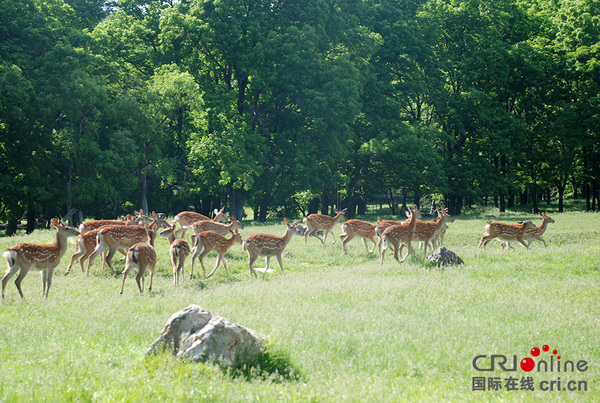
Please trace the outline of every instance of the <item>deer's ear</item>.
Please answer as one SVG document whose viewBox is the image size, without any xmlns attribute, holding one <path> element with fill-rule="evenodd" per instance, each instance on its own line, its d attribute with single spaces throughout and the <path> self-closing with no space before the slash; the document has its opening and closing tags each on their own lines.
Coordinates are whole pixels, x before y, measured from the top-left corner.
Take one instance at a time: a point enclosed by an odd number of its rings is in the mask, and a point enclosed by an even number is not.
<svg viewBox="0 0 600 403">
<path fill-rule="evenodd" d="M 233 216 L 231 216 L 231 221 L 236 221 L 235 217 Z"/>
<path fill-rule="evenodd" d="M 57 219 L 55 217 L 52 221 L 52 223 L 54 227 L 58 227 L 59 225 L 59 223 Z"/>
<path fill-rule="evenodd" d="M 237 228 L 235 228 L 235 234 L 239 234 L 239 232 Z"/>
<path fill-rule="evenodd" d="M 382 218 L 380 216 L 379 218 L 378 216 L 377 221 L 378 224 L 382 222 Z"/>
<path fill-rule="evenodd" d="M 284 221 L 285 225 L 288 225 L 288 219 L 286 218 L 284 218 Z"/>
</svg>

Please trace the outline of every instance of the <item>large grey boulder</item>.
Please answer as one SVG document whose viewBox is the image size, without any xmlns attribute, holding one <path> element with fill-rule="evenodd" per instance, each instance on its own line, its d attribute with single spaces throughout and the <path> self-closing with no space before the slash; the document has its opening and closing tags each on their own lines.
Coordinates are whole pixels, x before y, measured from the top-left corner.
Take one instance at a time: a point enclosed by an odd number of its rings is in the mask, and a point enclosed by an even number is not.
<svg viewBox="0 0 600 403">
<path fill-rule="evenodd" d="M 252 330 L 234 323 L 227 319 L 213 314 L 196 305 L 191 305 L 172 315 L 163 329 L 159 338 L 153 342 L 147 353 L 152 354 L 163 351 L 169 350 L 178 357 L 203 362 L 215 362 L 225 366 L 235 366 L 243 362 L 251 361 L 257 358 L 265 340 Z"/>
<path fill-rule="evenodd" d="M 432 254 L 427 257 L 428 261 L 439 266 L 455 265 L 464 264 L 463 260 L 457 255 L 453 252 L 442 246 L 436 249 Z"/>
</svg>

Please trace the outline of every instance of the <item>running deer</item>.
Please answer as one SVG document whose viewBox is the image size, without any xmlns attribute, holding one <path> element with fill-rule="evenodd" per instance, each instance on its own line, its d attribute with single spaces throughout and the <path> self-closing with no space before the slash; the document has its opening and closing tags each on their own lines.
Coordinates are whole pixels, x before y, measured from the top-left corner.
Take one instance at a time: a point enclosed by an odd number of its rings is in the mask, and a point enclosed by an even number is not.
<svg viewBox="0 0 600 403">
<path fill-rule="evenodd" d="M 287 227 L 284 235 L 280 237 L 268 234 L 253 234 L 246 240 L 242 242 L 243 249 L 247 252 L 249 259 L 249 264 L 250 274 L 257 277 L 253 265 L 259 256 L 266 256 L 266 268 L 263 276 L 263 280 L 269 268 L 270 258 L 272 256 L 276 256 L 283 275 L 284 273 L 282 262 L 282 253 L 294 234 L 293 224 L 288 223 L 287 217 L 283 220 Z"/>
<path fill-rule="evenodd" d="M 224 206 L 221 210 L 215 209 L 214 212 L 215 216 L 212 220 L 208 217 L 199 213 L 188 211 L 181 212 L 174 217 L 172 224 L 179 223 L 181 228 L 175 232 L 176 237 L 184 238 L 187 230 L 190 226 L 199 221 L 210 221 L 219 222 L 226 221 L 226 218 L 223 212 L 224 210 Z"/>
<path fill-rule="evenodd" d="M 225 236 L 237 229 L 240 230 L 244 229 L 242 223 L 232 216 L 230 224 L 224 224 L 210 220 L 206 221 L 200 221 L 193 223 L 192 227 L 196 235 L 202 232 L 207 231 L 211 231 L 216 232 L 221 235 Z"/>
<path fill-rule="evenodd" d="M 206 273 L 203 262 L 203 258 L 210 252 L 214 250 L 218 255 L 214 269 L 211 272 L 206 278 L 210 278 L 215 272 L 222 262 L 227 276 L 228 278 L 228 273 L 226 263 L 224 256 L 234 243 L 242 244 L 242 238 L 236 227 L 235 232 L 231 232 L 232 236 L 228 239 L 216 232 L 212 231 L 204 231 L 195 236 L 195 244 L 194 253 L 192 257 L 192 266 L 190 278 L 192 278 L 193 272 L 193 266 L 195 258 L 199 254 L 199 258 L 205 277 Z"/>
<path fill-rule="evenodd" d="M 379 216 L 377 221 L 378 223 L 375 227 L 375 232 L 379 239 L 377 244 L 379 252 L 381 253 L 381 250 L 383 239 L 382 235 L 385 229 L 391 226 L 396 225 L 400 225 L 404 223 L 404 221 L 384 220 L 380 218 Z"/>
<path fill-rule="evenodd" d="M 555 223 L 555 221 L 545 213 L 540 214 L 543 219 L 542 224 L 533 228 L 526 229 L 523 238 L 527 243 L 528 248 L 530 246 L 531 242 L 535 240 L 543 242 L 545 248 L 546 246 L 546 241 L 540 236 L 546 232 L 548 223 Z M 506 246 L 510 247 L 510 241 L 504 241 L 501 245 L 502 249 Z"/>
<path fill-rule="evenodd" d="M 455 221 L 447 212 L 447 208 L 441 211 L 437 210 L 438 214 L 438 219 L 435 221 L 424 222 L 426 221 L 417 220 L 415 231 L 415 236 L 412 240 L 422 242 L 424 243 L 424 253 L 426 254 L 428 245 L 431 243 L 432 247 L 442 231 L 448 228 L 447 224 Z"/>
<path fill-rule="evenodd" d="M 528 245 L 524 241 L 525 232 L 529 229 L 535 228 L 535 225 L 529 219 L 518 224 L 508 224 L 497 222 L 488 222 L 485 227 L 485 232 L 479 243 L 478 248 L 480 248 L 483 243 L 484 248 L 490 240 L 497 238 L 503 241 L 512 241 L 516 240 L 528 249 Z"/>
<path fill-rule="evenodd" d="M 342 250 L 345 255 L 347 252 L 346 246 L 355 236 L 359 236 L 362 239 L 368 254 L 372 253 L 377 243 L 375 241 L 375 226 L 365 221 L 352 219 L 343 223 L 341 226 L 343 232 L 340 236 L 342 243 Z M 368 250 L 367 239 L 371 240 L 373 244 L 371 251 Z"/>
<path fill-rule="evenodd" d="M 149 240 L 150 245 L 154 245 L 154 240 L 156 232 L 156 222 L 149 229 L 147 225 L 143 226 L 128 225 L 124 226 L 118 225 L 113 225 L 102 228 L 97 235 L 97 245 L 93 252 L 90 256 L 88 262 L 88 272 L 96 257 L 108 248 L 109 250 L 105 260 L 114 276 L 115 272 L 111 263 L 112 258 L 119 248 L 128 248 L 135 244 Z"/>
<path fill-rule="evenodd" d="M 123 294 L 125 281 L 130 271 L 137 271 L 136 281 L 141 294 L 143 294 L 144 284 L 144 276 L 146 271 L 150 271 L 150 282 L 148 290 L 150 293 L 152 290 L 152 284 L 156 263 L 156 252 L 153 246 L 147 243 L 137 243 L 130 247 L 127 253 L 125 268 L 123 272 L 122 288 L 119 294 Z"/>
<path fill-rule="evenodd" d="M 307 244 L 307 240 L 310 235 L 317 237 L 322 243 L 325 247 L 325 243 L 328 233 L 331 232 L 333 239 L 333 245 L 336 241 L 335 236 L 332 231 L 333 226 L 341 219 L 343 218 L 347 210 L 348 209 L 343 209 L 342 211 L 334 210 L 337 216 L 333 217 L 327 215 L 317 214 L 311 214 L 303 220 L 307 228 L 304 234 L 305 239 L 305 243 Z M 315 232 L 319 230 L 324 230 L 324 238 L 322 238 Z"/>
<path fill-rule="evenodd" d="M 175 237 L 175 226 L 170 226 L 160 233 L 161 236 L 166 237 L 169 242 L 170 246 L 169 252 L 170 254 L 173 270 L 173 277 L 174 285 L 178 288 L 180 275 L 183 280 L 184 270 L 184 264 L 187 257 L 190 253 L 190 248 L 188 242 L 184 239 Z"/>
<path fill-rule="evenodd" d="M 59 263 L 67 248 L 67 238 L 73 236 L 79 235 L 79 232 L 74 228 L 68 226 L 63 223 L 59 223 L 57 219 L 53 219 L 52 224 L 56 229 L 56 241 L 54 244 L 40 245 L 25 243 L 20 243 L 13 247 L 8 249 L 3 255 L 7 261 L 8 265 L 8 269 L 6 274 L 2 280 L 2 298 L 4 299 L 6 285 L 13 275 L 19 272 L 15 282 L 18 291 L 22 299 L 24 299 L 21 287 L 21 282 L 31 269 L 35 271 L 41 271 L 42 276 L 44 301 L 47 299 L 52 280 L 53 270 Z"/>
<path fill-rule="evenodd" d="M 416 204 L 411 210 L 411 217 L 402 224 L 389 226 L 385 229 L 382 234 L 383 247 L 381 251 L 381 263 L 383 264 L 385 253 L 391 243 L 394 250 L 394 258 L 400 263 L 404 262 L 412 252 L 412 242 L 415 237 L 415 230 L 418 218 L 420 218 L 421 214 L 418 210 Z M 408 250 L 406 256 L 400 260 L 398 255 L 401 254 L 402 248 L 404 244 L 406 245 Z"/>
</svg>

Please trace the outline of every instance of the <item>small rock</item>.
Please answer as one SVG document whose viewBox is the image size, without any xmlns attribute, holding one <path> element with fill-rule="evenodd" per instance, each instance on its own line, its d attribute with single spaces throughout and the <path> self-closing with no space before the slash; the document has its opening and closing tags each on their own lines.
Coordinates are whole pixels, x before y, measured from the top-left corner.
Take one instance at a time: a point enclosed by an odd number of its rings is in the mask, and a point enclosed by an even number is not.
<svg viewBox="0 0 600 403">
<path fill-rule="evenodd" d="M 463 260 L 453 252 L 442 246 L 435 250 L 432 254 L 427 257 L 428 261 L 435 264 L 443 266 L 449 265 L 453 265 L 464 264 Z"/>
</svg>

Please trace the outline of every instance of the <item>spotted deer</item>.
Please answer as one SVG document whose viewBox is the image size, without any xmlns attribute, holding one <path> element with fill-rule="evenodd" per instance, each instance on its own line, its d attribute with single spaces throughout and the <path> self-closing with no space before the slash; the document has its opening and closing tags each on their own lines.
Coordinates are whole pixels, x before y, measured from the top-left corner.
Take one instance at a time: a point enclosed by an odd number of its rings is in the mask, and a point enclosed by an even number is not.
<svg viewBox="0 0 600 403">
<path fill-rule="evenodd" d="M 333 239 L 333 244 L 335 244 L 335 237 L 332 231 L 333 226 L 341 219 L 345 216 L 347 209 L 343 209 L 342 211 L 334 210 L 337 216 L 333 217 L 327 215 L 319 214 L 311 214 L 303 220 L 307 228 L 304 234 L 306 245 L 308 237 L 312 235 L 318 238 L 325 247 L 325 243 L 328 233 L 331 232 Z M 322 238 L 315 232 L 319 230 L 324 230 L 324 238 Z"/>
<path fill-rule="evenodd" d="M 382 236 L 383 247 L 381 251 L 381 263 L 383 264 L 385 253 L 391 243 L 393 247 L 394 251 L 394 258 L 400 263 L 404 262 L 412 252 L 412 242 L 415 237 L 415 230 L 418 218 L 420 218 L 421 214 L 418 210 L 416 204 L 411 210 L 411 217 L 403 223 L 398 225 L 393 225 L 388 227 L 383 231 Z M 408 250 L 404 258 L 399 259 L 399 252 L 401 253 L 403 245 L 406 245 Z"/>
<path fill-rule="evenodd" d="M 396 225 L 400 225 L 405 221 L 384 220 L 380 218 L 382 217 L 378 217 L 377 224 L 375 227 L 375 232 L 379 239 L 378 240 L 378 244 L 377 244 L 379 252 L 381 253 L 381 249 L 383 240 L 382 235 L 385 229 L 391 226 Z"/>
<path fill-rule="evenodd" d="M 244 230 L 242 223 L 232 216 L 230 224 L 223 224 L 219 222 L 208 220 L 195 222 L 192 227 L 196 235 L 202 232 L 207 231 L 212 231 L 224 236 L 228 235 L 236 229 L 240 230 Z"/>
<path fill-rule="evenodd" d="M 94 220 L 85 222 L 79 225 L 79 230 L 80 234 L 84 234 L 95 229 L 97 229 L 103 226 L 110 225 L 137 225 L 136 219 L 134 219 L 131 215 L 127 215 L 123 220 Z"/>
<path fill-rule="evenodd" d="M 219 210 L 215 208 L 214 212 L 215 216 L 212 220 L 208 217 L 199 213 L 188 211 L 181 212 L 175 216 L 172 225 L 179 224 L 181 228 L 175 232 L 176 237 L 184 238 L 187 230 L 190 226 L 199 221 L 209 221 L 220 222 L 227 221 L 224 212 L 224 207 Z"/>
<path fill-rule="evenodd" d="M 535 240 L 540 241 L 544 244 L 544 247 L 546 247 L 546 241 L 540 236 L 545 233 L 548 224 L 556 222 L 544 212 L 540 214 L 543 219 L 541 225 L 533 228 L 526 229 L 523 238 L 529 248 L 531 242 Z M 501 245 L 502 249 L 506 246 L 510 247 L 510 241 L 503 241 Z"/>
<path fill-rule="evenodd" d="M 340 236 L 342 243 L 342 250 L 345 255 L 347 251 L 346 245 L 355 237 L 358 236 L 362 239 L 368 254 L 372 253 L 377 243 L 375 241 L 375 226 L 370 223 L 360 220 L 352 219 L 343 223 L 341 226 L 343 232 Z M 369 251 L 367 243 L 367 239 L 371 240 L 373 246 L 371 250 Z"/>
<path fill-rule="evenodd" d="M 442 231 L 448 228 L 447 224 L 455 221 L 447 212 L 447 208 L 443 210 L 438 210 L 438 218 L 434 221 L 425 221 L 417 220 L 415 231 L 415 236 L 412 240 L 422 242 L 424 243 L 424 253 L 427 254 L 427 248 L 430 243 L 432 247 Z"/>
<path fill-rule="evenodd" d="M 250 274 L 257 277 L 253 265 L 259 256 L 266 256 L 266 268 L 263 276 L 263 280 L 269 268 L 270 258 L 272 256 L 276 256 L 283 275 L 284 273 L 282 262 L 282 254 L 285 248 L 291 239 L 294 233 L 293 225 L 288 222 L 287 218 L 285 218 L 284 222 L 287 226 L 285 234 L 281 237 L 268 234 L 253 234 L 244 241 L 242 243 L 243 250 L 247 252 L 249 260 L 249 264 Z"/>
<path fill-rule="evenodd" d="M 242 238 L 236 227 L 235 232 L 231 232 L 232 236 L 230 238 L 226 238 L 218 233 L 213 231 L 204 231 L 195 236 L 195 244 L 194 253 L 192 257 L 192 267 L 190 277 L 191 278 L 193 274 L 193 266 L 195 258 L 199 255 L 199 258 L 205 277 L 206 275 L 205 267 L 203 263 L 203 258 L 210 252 L 214 250 L 218 254 L 215 266 L 207 278 L 210 278 L 215 272 L 222 262 L 227 276 L 228 278 L 228 273 L 225 259 L 224 258 L 225 253 L 236 243 L 241 244 L 242 242 Z"/>
<path fill-rule="evenodd" d="M 136 281 L 141 294 L 143 294 L 144 284 L 144 276 L 146 271 L 150 271 L 150 282 L 148 290 L 150 293 L 152 290 L 153 274 L 154 274 L 156 263 L 156 252 L 153 246 L 147 243 L 137 243 L 129 248 L 127 255 L 120 294 L 123 294 L 125 281 L 130 271 L 137 271 Z"/>
<path fill-rule="evenodd" d="M 103 226 L 84 233 L 79 235 L 76 241 L 77 243 L 76 249 L 75 253 L 71 257 L 71 261 L 66 270 L 65 275 L 69 274 L 74 263 L 78 258 L 81 266 L 82 273 L 86 273 L 84 266 L 85 262 L 93 252 L 96 246 L 97 240 L 97 234 Z M 89 275 L 89 265 L 87 274 Z"/>
<path fill-rule="evenodd" d="M 175 226 L 170 226 L 158 234 L 161 236 L 166 237 L 169 242 L 170 246 L 169 252 L 173 269 L 173 277 L 174 285 L 178 288 L 180 276 L 183 280 L 184 270 L 184 264 L 187 257 L 190 253 L 190 247 L 188 243 L 185 239 L 175 237 Z"/>
<path fill-rule="evenodd" d="M 146 226 L 136 226 L 128 225 L 124 226 L 118 225 L 113 225 L 102 228 L 97 235 L 97 243 L 93 253 L 89 256 L 87 272 L 96 258 L 108 248 L 109 251 L 105 259 L 106 263 L 114 276 L 115 272 L 111 263 L 112 258 L 119 248 L 128 248 L 137 243 L 144 242 L 148 240 L 151 245 L 154 245 L 154 240 L 156 232 L 156 222 L 150 227 Z"/>
<path fill-rule="evenodd" d="M 8 265 L 8 271 L 2 279 L 2 298 L 4 299 L 6 285 L 11 278 L 17 273 L 19 273 L 15 281 L 15 284 L 22 299 L 25 299 L 21 287 L 21 282 L 31 269 L 35 271 L 41 271 L 42 276 L 44 301 L 47 299 L 52 280 L 53 270 L 59 263 L 67 248 L 67 238 L 73 236 L 79 235 L 79 232 L 74 228 L 68 226 L 63 223 L 59 223 L 57 219 L 53 219 L 51 224 L 57 229 L 55 234 L 56 240 L 54 244 L 39 245 L 27 243 L 20 243 L 8 249 L 3 255 L 7 261 Z"/>
<path fill-rule="evenodd" d="M 479 248 L 483 245 L 485 247 L 490 240 L 497 238 L 503 241 L 517 241 L 527 248 L 529 247 L 524 241 L 525 232 L 529 229 L 535 228 L 535 225 L 529 219 L 518 224 L 509 224 L 497 222 L 487 222 L 485 228 L 485 232 L 479 243 L 478 248 Z"/>
<path fill-rule="evenodd" d="M 152 212 L 151 216 L 145 215 L 142 209 L 134 212 L 136 217 L 135 221 L 138 225 L 142 225 L 146 224 L 150 225 L 155 222 L 158 228 L 168 228 L 169 226 L 163 213 L 158 213 Z"/>
</svg>

